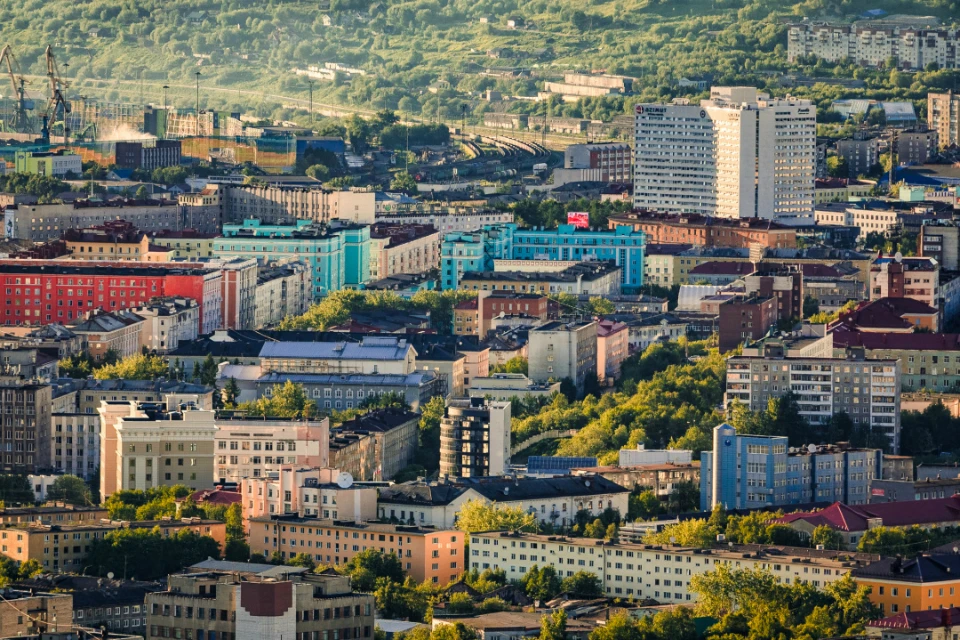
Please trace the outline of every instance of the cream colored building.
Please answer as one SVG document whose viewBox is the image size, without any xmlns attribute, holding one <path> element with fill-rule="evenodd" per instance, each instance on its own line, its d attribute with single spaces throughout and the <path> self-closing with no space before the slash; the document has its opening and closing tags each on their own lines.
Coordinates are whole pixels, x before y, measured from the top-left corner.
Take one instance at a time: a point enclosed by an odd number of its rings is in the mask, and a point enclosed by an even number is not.
<svg viewBox="0 0 960 640">
<path fill-rule="evenodd" d="M 178 404 L 177 398 L 168 396 L 165 404 L 150 404 L 131 402 L 102 402 L 99 412 L 101 431 L 100 444 L 101 456 L 100 493 L 103 500 L 119 490 L 138 490 L 182 484 L 194 490 L 214 486 L 214 439 L 217 428 L 214 421 L 215 412 Z"/>
<path fill-rule="evenodd" d="M 309 420 L 246 418 L 221 417 L 215 419 L 216 432 L 214 437 L 215 453 L 213 477 L 216 482 L 238 482 L 244 478 L 266 477 L 279 471 L 285 465 L 304 467 L 326 467 L 329 462 L 329 419 Z"/>
<path fill-rule="evenodd" d="M 200 234 L 189 232 L 170 232 L 163 235 L 158 235 L 151 238 L 151 242 L 155 245 L 173 250 L 170 258 L 180 260 L 194 260 L 214 257 L 213 247 L 216 234 Z"/>
<path fill-rule="evenodd" d="M 178 198 L 177 210 L 183 222 L 182 226 L 168 227 L 172 229 L 191 229 L 199 233 L 212 234 L 218 234 L 224 220 L 224 189 L 218 185 L 209 185 L 199 192 L 181 194 Z"/>
<path fill-rule="evenodd" d="M 64 231 L 70 229 L 81 229 L 104 224 L 109 221 L 123 220 L 146 232 L 181 228 L 177 204 L 164 201 L 153 204 L 134 204 L 119 206 L 111 204 L 92 205 L 82 202 L 67 204 L 19 204 L 16 209 L 8 208 L 4 211 L 6 237 L 43 242 L 59 239 Z"/>
<path fill-rule="evenodd" d="M 928 99 L 927 120 L 929 128 L 937 132 L 940 146 L 945 147 L 954 146 L 960 144 L 960 94 L 955 94 L 952 90 L 945 93 L 928 93 Z"/>
<path fill-rule="evenodd" d="M 553 567 L 561 578 L 572 576 L 576 571 L 585 571 L 598 577 L 607 597 L 653 598 L 663 604 L 693 604 L 697 596 L 689 590 L 691 577 L 713 571 L 723 564 L 732 569 L 758 569 L 769 571 L 779 583 L 786 585 L 804 583 L 820 589 L 841 579 L 854 569 L 879 560 L 877 555 L 851 552 L 759 545 L 733 545 L 704 549 L 665 545 L 651 545 L 621 542 L 594 544 L 594 540 L 504 532 L 471 533 L 469 547 L 469 568 L 481 571 L 488 568 L 504 569 L 508 581 L 520 581 L 533 565 Z"/>
<path fill-rule="evenodd" d="M 433 227 L 426 227 L 422 225 L 411 225 L 391 226 L 379 224 L 371 227 L 370 254 L 370 279 L 373 281 L 399 274 L 418 274 L 439 268 L 440 260 L 440 233 Z"/>
<path fill-rule="evenodd" d="M 377 519 L 377 487 L 354 484 L 351 476 L 332 468 L 309 468 L 285 466 L 265 477 L 246 477 L 239 482 L 245 523 L 252 518 L 296 513 L 301 516 L 355 522 L 369 521 Z"/>
<path fill-rule="evenodd" d="M 144 320 L 140 335 L 140 346 L 150 351 L 162 354 L 175 350 L 182 341 L 195 340 L 199 334 L 199 306 L 195 300 L 188 298 L 179 298 L 168 297 L 153 299 L 147 304 L 132 311 Z"/>
<path fill-rule="evenodd" d="M 144 234 L 137 240 L 115 240 L 110 238 L 108 234 L 98 233 L 82 233 L 74 234 L 65 234 L 64 239 L 68 253 L 65 259 L 88 261 L 123 261 L 146 262 L 168 262 L 172 256 L 172 251 L 165 247 L 152 244 L 148 235 Z"/>
<path fill-rule="evenodd" d="M 310 280 L 311 274 L 309 266 L 303 262 L 298 261 L 282 264 L 277 264 L 258 268 L 255 298 L 255 316 L 254 325 L 257 329 L 279 324 L 284 318 L 303 314 L 312 304 L 311 284 Z"/>
<path fill-rule="evenodd" d="M 636 124 L 635 135 L 634 202 L 635 208 L 678 213 L 691 213 L 730 218 L 794 219 L 810 216 L 813 210 L 816 149 L 816 107 L 811 101 L 791 98 L 773 98 L 750 87 L 712 87 L 710 99 L 695 105 L 682 101 L 671 104 L 640 104 L 635 106 Z"/>
<path fill-rule="evenodd" d="M 51 438 L 49 468 L 59 472 L 75 475 L 86 480 L 94 477 L 100 465 L 100 423 L 98 414 L 72 413 L 62 413 L 52 412 L 51 417 Z"/>
<path fill-rule="evenodd" d="M 876 182 L 855 180 L 844 181 L 826 180 L 818 180 L 815 190 L 815 205 L 833 202 L 847 202 L 854 198 L 862 198 L 870 196 L 876 186 Z"/>
<path fill-rule="evenodd" d="M 224 220 L 236 222 L 255 217 L 265 223 L 275 223 L 281 220 L 304 219 L 327 223 L 334 218 L 362 224 L 374 223 L 376 193 L 369 191 L 349 191 L 331 192 L 318 187 L 297 187 L 274 185 L 240 185 L 226 187 L 224 202 Z"/>
</svg>

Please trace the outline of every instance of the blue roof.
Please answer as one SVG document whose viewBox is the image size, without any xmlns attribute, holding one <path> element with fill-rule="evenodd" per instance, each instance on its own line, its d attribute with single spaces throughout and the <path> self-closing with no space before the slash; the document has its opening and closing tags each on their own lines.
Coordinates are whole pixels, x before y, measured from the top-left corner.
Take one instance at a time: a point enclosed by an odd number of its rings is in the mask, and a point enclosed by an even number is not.
<svg viewBox="0 0 960 640">
<path fill-rule="evenodd" d="M 565 471 L 574 468 L 581 468 L 596 467 L 598 463 L 597 457 L 572 457 L 550 456 L 529 456 L 527 463 L 527 467 L 528 471 L 554 470 Z"/>
<path fill-rule="evenodd" d="M 406 340 L 394 338 L 364 338 L 361 343 L 343 342 L 265 342 L 258 357 L 265 358 L 319 359 L 350 360 L 373 360 L 394 361 L 405 360 L 408 354 L 413 348 Z"/>
</svg>

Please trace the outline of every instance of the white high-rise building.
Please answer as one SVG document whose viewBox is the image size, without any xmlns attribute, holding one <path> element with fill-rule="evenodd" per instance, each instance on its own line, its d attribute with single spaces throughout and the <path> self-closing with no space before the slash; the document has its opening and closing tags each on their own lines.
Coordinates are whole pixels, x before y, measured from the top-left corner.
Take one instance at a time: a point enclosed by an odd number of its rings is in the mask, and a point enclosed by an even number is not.
<svg viewBox="0 0 960 640">
<path fill-rule="evenodd" d="M 808 218 L 812 221 L 816 164 L 816 108 L 809 100 L 771 98 L 751 87 L 713 87 L 709 98 L 696 107 L 680 100 L 670 104 L 644 104 L 635 106 L 634 204 L 637 208 L 664 212 L 691 213 L 730 218 L 758 218 L 783 220 Z"/>
</svg>

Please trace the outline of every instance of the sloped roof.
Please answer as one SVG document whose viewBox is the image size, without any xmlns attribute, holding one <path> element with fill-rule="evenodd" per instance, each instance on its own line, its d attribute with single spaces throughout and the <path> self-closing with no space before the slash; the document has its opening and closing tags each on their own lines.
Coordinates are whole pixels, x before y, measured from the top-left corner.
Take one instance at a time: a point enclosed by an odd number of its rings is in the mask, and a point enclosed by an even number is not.
<svg viewBox="0 0 960 640">
<path fill-rule="evenodd" d="M 908 502 L 896 502 L 861 505 L 847 505 L 837 502 L 824 509 L 813 512 L 788 514 L 774 521 L 785 524 L 803 521 L 814 527 L 821 525 L 825 525 L 838 530 L 850 532 L 867 530 L 869 519 L 879 518 L 884 526 L 906 526 L 950 522 L 960 522 L 960 495 L 955 495 L 948 498 Z"/>
<path fill-rule="evenodd" d="M 263 344 L 259 356 L 263 358 L 278 358 L 352 360 L 376 360 L 391 361 L 404 360 L 413 347 L 405 341 L 388 338 L 365 338 L 362 343 L 344 342 L 267 342 Z"/>
<path fill-rule="evenodd" d="M 631 491 L 601 476 L 592 476 L 574 477 L 567 476 L 551 478 L 520 478 L 513 480 L 483 480 L 466 485 L 484 497 L 493 502 L 551 498 L 561 496 L 590 496 L 617 493 L 627 493 Z"/>
<path fill-rule="evenodd" d="M 447 484 L 428 484 L 411 482 L 411 483 L 398 484 L 381 489 L 378 501 L 394 504 L 409 504 L 441 506 L 449 504 L 466 492 L 466 488 Z"/>
<path fill-rule="evenodd" d="M 927 629 L 953 625 L 956 621 L 960 621 L 960 608 L 952 607 L 948 609 L 902 612 L 896 615 L 868 622 L 865 626 L 893 629 Z"/>
<path fill-rule="evenodd" d="M 960 555 L 954 554 L 929 554 L 919 555 L 913 558 L 884 558 L 867 566 L 858 568 L 853 573 L 854 577 L 875 578 L 890 578 L 906 582 L 927 583 L 956 580 L 958 571 L 960 571 Z"/>
<path fill-rule="evenodd" d="M 872 350 L 879 350 L 883 349 L 896 350 L 960 351 L 960 334 L 901 333 L 893 332 L 855 332 L 844 329 L 833 331 L 834 348 L 861 347 Z"/>
<path fill-rule="evenodd" d="M 689 271 L 689 276 L 702 275 L 731 275 L 735 276 L 752 274 L 755 270 L 753 263 L 749 262 L 717 261 L 703 262 Z"/>
</svg>

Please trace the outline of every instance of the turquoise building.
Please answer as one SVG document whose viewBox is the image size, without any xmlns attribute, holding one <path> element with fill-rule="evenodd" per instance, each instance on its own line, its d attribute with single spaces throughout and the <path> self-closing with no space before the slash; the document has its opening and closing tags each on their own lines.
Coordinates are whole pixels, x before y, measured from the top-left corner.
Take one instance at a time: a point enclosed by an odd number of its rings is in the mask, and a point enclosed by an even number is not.
<svg viewBox="0 0 960 640">
<path fill-rule="evenodd" d="M 264 224 L 256 219 L 247 219 L 241 224 L 227 224 L 223 226 L 223 236 L 214 240 L 214 255 L 218 257 L 238 256 L 255 258 L 262 264 L 294 259 L 300 259 L 307 263 L 311 270 L 313 297 L 318 300 L 331 292 L 347 288 L 358 288 L 369 279 L 370 232 L 368 226 L 344 224 L 328 227 L 309 220 L 298 220 L 293 224 Z"/>
<path fill-rule="evenodd" d="M 452 233 L 445 236 L 441 246 L 441 285 L 444 290 L 457 288 L 464 272 L 492 270 L 494 259 L 569 261 L 612 261 L 621 268 L 621 288 L 625 291 L 634 291 L 642 287 L 645 234 L 624 226 L 609 230 L 596 230 L 582 229 L 569 224 L 561 224 L 555 229 L 521 229 L 512 224 L 486 225 L 479 231 L 471 233 Z"/>
</svg>

